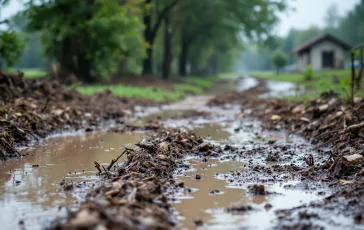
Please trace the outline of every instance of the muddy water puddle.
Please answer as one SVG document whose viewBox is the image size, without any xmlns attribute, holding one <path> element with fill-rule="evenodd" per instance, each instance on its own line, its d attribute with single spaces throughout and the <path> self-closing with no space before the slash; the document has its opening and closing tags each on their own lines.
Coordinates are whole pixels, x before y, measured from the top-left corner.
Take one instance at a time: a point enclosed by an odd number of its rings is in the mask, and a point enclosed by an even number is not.
<svg viewBox="0 0 364 230">
<path fill-rule="evenodd" d="M 215 178 L 215 174 L 239 169 L 246 163 L 242 162 L 221 162 L 217 160 L 211 160 L 203 163 L 201 159 L 190 159 L 189 162 L 194 169 L 182 175 L 178 176 L 177 179 L 183 181 L 186 187 L 191 188 L 192 192 L 190 193 L 180 194 L 176 197 L 179 201 L 173 204 L 172 207 L 176 209 L 176 214 L 179 215 L 179 227 L 189 229 L 195 227 L 194 221 L 200 219 L 212 225 L 216 220 L 213 210 L 225 207 L 232 204 L 243 204 L 249 201 L 241 189 L 229 188 L 227 187 L 227 183 L 223 180 Z M 196 177 L 201 177 L 201 179 L 196 179 Z"/>
<path fill-rule="evenodd" d="M 253 167 L 257 165 L 271 166 L 290 163 L 292 161 L 270 162 L 265 160 L 266 156 L 259 155 L 254 158 L 244 159 L 236 158 L 228 160 L 210 159 L 206 162 L 201 159 L 192 158 L 187 161 L 194 169 L 181 175 L 176 178 L 182 182 L 192 191 L 176 195 L 176 202 L 172 205 L 179 219 L 178 228 L 185 229 L 237 229 L 241 228 L 258 229 L 269 229 L 273 227 L 277 218 L 275 213 L 277 210 L 299 206 L 321 198 L 316 191 L 306 191 L 302 189 L 286 189 L 286 186 L 290 187 L 297 183 L 294 177 L 288 177 L 280 182 L 263 183 L 270 195 L 253 195 L 248 192 L 248 187 L 255 183 L 235 184 L 220 176 L 229 172 Z M 296 145 L 307 146 L 298 150 L 296 158 L 304 155 L 311 150 L 309 145 L 302 138 L 282 132 L 267 132 L 262 130 L 260 121 L 239 118 L 239 109 L 233 106 L 222 108 L 212 108 L 205 107 L 202 100 L 193 101 L 187 99 L 179 104 L 170 106 L 146 118 L 139 119 L 137 122 L 142 125 L 149 121 L 162 123 L 165 127 L 193 127 L 193 131 L 199 136 L 210 142 L 223 145 L 228 144 L 249 149 L 256 147 L 268 147 L 268 141 L 292 147 Z M 253 210 L 248 212 L 230 213 L 226 211 L 228 207 L 251 206 Z M 202 115 L 189 118 L 183 115 L 198 110 Z M 202 226 L 196 226 L 196 222 L 202 224 Z M 206 116 L 202 113 L 212 113 Z M 197 174 L 202 179 L 196 179 Z M 266 205 L 271 205 L 271 208 L 266 208 Z M 260 175 L 263 180 L 265 175 Z M 254 164 L 248 164 L 248 160 Z"/>
<path fill-rule="evenodd" d="M 87 183 L 97 181 L 96 172 L 93 162 L 97 161 L 107 165 L 121 152 L 121 148 L 141 141 L 145 134 L 130 133 L 124 134 L 114 134 L 97 132 L 92 134 L 83 134 L 75 136 L 61 136 L 48 139 L 27 153 L 31 155 L 22 159 L 3 162 L 0 169 L 0 217 L 1 229 L 42 229 L 51 221 L 58 216 L 64 216 L 67 212 L 63 206 L 76 208 L 94 183 Z M 248 184 L 235 186 L 215 175 L 242 169 L 246 163 L 240 159 L 223 161 L 216 159 L 205 162 L 200 159 L 192 158 L 187 161 L 193 166 L 193 170 L 177 177 L 193 192 L 176 195 L 178 202 L 172 205 L 179 216 L 178 228 L 195 228 L 194 220 L 199 217 L 205 224 L 200 228 L 217 229 L 235 229 L 244 226 L 255 228 L 269 228 L 274 220 L 274 211 L 280 208 L 290 207 L 318 198 L 313 194 L 300 191 L 284 190 L 284 183 L 267 185 L 267 189 L 284 195 L 266 196 L 252 196 L 247 193 Z M 246 120 L 237 122 L 237 116 L 240 111 L 239 106 L 231 105 L 221 108 L 204 106 L 212 96 L 188 97 L 177 103 L 145 111 L 140 109 L 139 117 L 130 123 L 141 125 L 151 120 L 160 122 L 167 127 L 193 127 L 196 134 L 214 143 L 223 145 L 228 144 L 239 146 L 248 146 L 254 143 L 265 143 L 272 140 L 283 143 L 301 143 L 300 139 L 293 139 L 282 133 L 267 132 L 263 136 L 259 122 Z M 62 191 L 59 183 L 64 180 L 68 181 L 85 181 L 85 187 L 81 193 Z M 246 213 L 227 213 L 226 208 L 240 205 L 251 205 L 254 211 Z M 273 207 L 267 211 L 263 206 L 269 202 Z M 186 113 L 192 114 L 198 112 L 197 116 L 187 117 Z M 196 174 L 201 176 L 201 180 L 196 180 Z M 251 81 L 249 87 L 257 83 Z M 120 163 L 125 159 L 120 159 Z"/>
<path fill-rule="evenodd" d="M 115 156 L 122 151 L 120 148 L 136 143 L 146 135 L 141 133 L 114 134 L 106 133 L 95 133 L 73 136 L 61 136 L 47 139 L 39 146 L 34 146 L 35 149 L 28 151 L 29 155 L 25 158 L 6 161 L 1 164 L 0 173 L 0 217 L 1 229 L 41 229 L 57 216 L 62 216 L 66 214 L 66 209 L 61 206 L 76 207 L 81 199 L 86 194 L 77 194 L 61 190 L 60 182 L 64 180 L 67 182 L 74 181 L 84 181 L 85 185 L 84 193 L 86 193 L 91 187 L 87 185 L 90 181 L 94 182 L 99 179 L 95 175 L 98 171 L 93 166 L 93 162 L 97 161 L 108 165 Z M 126 159 L 121 158 L 119 163 Z"/>
<path fill-rule="evenodd" d="M 223 175 L 234 171 L 247 169 L 252 167 L 246 159 L 239 158 L 234 155 L 228 155 L 215 159 L 209 159 L 206 161 L 200 158 L 192 158 L 188 160 L 193 169 L 176 177 L 181 180 L 190 191 L 176 196 L 177 202 L 172 205 L 176 213 L 179 217 L 179 223 L 178 228 L 183 229 L 239 229 L 243 228 L 256 229 L 270 229 L 276 220 L 276 211 L 281 209 L 290 208 L 311 202 L 320 198 L 316 191 L 310 191 L 286 189 L 285 186 L 291 186 L 297 183 L 293 177 L 279 182 L 272 182 L 264 183 L 265 189 L 269 191 L 269 195 L 255 195 L 249 193 L 248 187 L 254 185 L 253 183 L 236 184 L 227 180 Z M 208 135 L 211 142 L 222 144 L 236 144 L 233 146 L 244 146 L 249 149 L 260 146 L 266 146 L 265 142 L 268 140 L 274 140 L 283 143 L 305 142 L 297 137 L 290 138 L 283 133 L 260 132 L 259 124 L 247 122 L 249 128 L 236 130 L 236 124 L 231 127 L 214 124 L 207 125 L 195 129 L 196 134 L 203 136 Z M 228 208 L 241 207 L 249 207 L 253 208 L 251 211 L 243 212 L 235 212 L 231 213 L 226 211 Z M 259 157 L 254 161 L 254 165 L 275 165 L 280 163 L 274 162 L 267 162 Z M 259 132 L 261 136 L 258 139 L 252 130 Z M 196 176 L 202 178 L 196 180 Z M 269 209 L 266 205 L 272 205 Z M 197 227 L 196 223 L 202 225 Z"/>
</svg>

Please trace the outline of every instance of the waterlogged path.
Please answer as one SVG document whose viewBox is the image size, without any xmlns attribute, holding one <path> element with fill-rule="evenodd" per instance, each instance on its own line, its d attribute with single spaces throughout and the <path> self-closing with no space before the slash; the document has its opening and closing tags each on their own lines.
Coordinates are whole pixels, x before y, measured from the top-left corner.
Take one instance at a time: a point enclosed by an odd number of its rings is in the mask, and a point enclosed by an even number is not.
<svg viewBox="0 0 364 230">
<path fill-rule="evenodd" d="M 288 136 L 285 132 L 273 132 L 263 131 L 259 122 L 253 119 L 242 118 L 239 106 L 233 104 L 222 107 L 209 107 L 205 105 L 213 96 L 200 96 L 198 97 L 189 97 L 177 103 L 157 108 L 140 108 L 137 117 L 128 123 L 135 124 L 143 124 L 149 121 L 158 122 L 167 127 L 185 127 L 192 130 L 199 136 L 223 147 L 228 145 L 231 151 L 224 156 L 215 159 L 189 158 L 185 160 L 192 166 L 191 171 L 179 172 L 175 175 L 188 188 L 182 193 L 173 195 L 173 207 L 178 220 L 178 228 L 226 229 L 249 228 L 270 229 L 277 221 L 276 212 L 281 209 L 299 206 L 322 198 L 322 194 L 330 194 L 328 188 L 313 184 L 309 189 L 297 186 L 298 182 L 294 175 L 276 169 L 290 166 L 292 161 L 299 165 L 304 165 L 303 156 L 309 152 L 317 155 L 309 144 L 297 137 Z M 0 221 L 3 229 L 42 229 L 56 218 L 67 214 L 67 208 L 76 208 L 90 189 L 92 189 L 98 179 L 93 162 L 97 161 L 107 165 L 116 157 L 125 146 L 132 148 L 134 144 L 142 140 L 146 133 L 131 133 L 113 134 L 100 130 L 90 134 L 76 133 L 50 137 L 39 144 L 35 144 L 32 149 L 22 150 L 30 156 L 1 163 L 0 174 Z M 257 81 L 251 78 L 243 78 L 233 86 L 238 92 L 256 86 Z M 63 191 L 60 184 L 70 181 L 83 181 L 83 187 L 75 192 Z M 347 219 L 339 216 L 333 219 L 333 224 L 338 221 L 351 223 Z M 264 191 L 256 191 L 251 188 L 258 184 L 263 185 Z M 216 88 L 211 90 L 212 95 L 220 90 Z M 121 158 L 119 163 L 126 159 Z M 279 89 L 287 87 L 283 85 Z"/>
</svg>

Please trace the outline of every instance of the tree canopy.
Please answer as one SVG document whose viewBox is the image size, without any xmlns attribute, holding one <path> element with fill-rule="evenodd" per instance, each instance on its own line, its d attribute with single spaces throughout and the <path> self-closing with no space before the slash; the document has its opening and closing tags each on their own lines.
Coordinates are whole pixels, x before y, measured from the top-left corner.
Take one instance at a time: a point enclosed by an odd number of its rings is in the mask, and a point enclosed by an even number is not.
<svg viewBox="0 0 364 230">
<path fill-rule="evenodd" d="M 288 58 L 286 54 L 281 50 L 276 50 L 273 54 L 271 58 L 273 63 L 277 70 L 277 74 L 279 74 L 280 70 L 287 64 L 288 60 Z"/>
<path fill-rule="evenodd" d="M 16 31 L 12 30 L 8 19 L 5 19 L 0 21 L 0 69 L 2 69 L 2 67 L 8 67 L 13 65 L 18 59 L 21 56 L 24 42 L 23 39 Z M 9 0 L 0 0 L 0 17 L 1 15 L 1 9 L 9 3 Z"/>
<path fill-rule="evenodd" d="M 189 74 L 210 75 L 229 70 L 240 55 L 244 40 L 264 40 L 270 37 L 270 32 L 278 21 L 277 12 L 285 10 L 285 0 L 231 0 L 227 1 L 217 0 L 89 0 L 82 1 L 66 0 L 46 0 L 39 1 L 25 0 L 26 10 L 11 19 L 20 32 L 27 34 L 28 41 L 22 61 L 39 52 L 39 43 L 43 47 L 45 56 L 59 66 L 59 77 L 65 80 L 70 79 L 74 76 L 83 81 L 95 81 L 122 72 L 137 72 L 146 75 L 163 73 L 165 78 L 172 74 L 177 74 L 184 76 Z"/>
</svg>

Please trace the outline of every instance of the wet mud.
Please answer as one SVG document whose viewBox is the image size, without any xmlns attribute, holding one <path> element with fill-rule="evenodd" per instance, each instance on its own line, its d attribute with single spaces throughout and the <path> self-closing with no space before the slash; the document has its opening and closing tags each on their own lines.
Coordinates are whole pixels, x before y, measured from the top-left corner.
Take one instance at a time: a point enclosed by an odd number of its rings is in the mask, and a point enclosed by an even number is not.
<svg viewBox="0 0 364 230">
<path fill-rule="evenodd" d="M 0 72 L 0 125 L 1 129 L 0 136 L 0 160 L 5 160 L 15 157 L 19 157 L 23 154 L 17 150 L 17 148 L 26 146 L 33 141 L 37 141 L 51 134 L 67 131 L 76 131 L 81 130 L 89 132 L 94 130 L 107 122 L 113 123 L 122 123 L 126 117 L 130 117 L 134 111 L 134 107 L 137 105 L 142 107 L 156 105 L 156 103 L 149 100 L 131 99 L 122 98 L 112 95 L 111 91 L 106 91 L 90 96 L 84 96 L 49 78 L 29 80 L 23 80 L 23 73 L 11 74 Z"/>
<path fill-rule="evenodd" d="M 4 229 L 16 229 L 22 227 L 26 229 L 41 229 L 50 224 L 54 220 L 55 216 L 66 216 L 67 210 L 77 208 L 90 189 L 97 185 L 99 177 L 95 175 L 96 170 L 93 164 L 94 160 L 108 164 L 124 146 L 132 148 L 131 144 L 139 141 L 147 134 L 141 133 L 132 133 L 116 134 L 100 132 L 96 133 L 65 135 L 60 135 L 48 138 L 40 144 L 35 144 L 30 150 L 26 150 L 28 156 L 21 159 L 14 159 L 1 163 L 0 174 L 0 220 Z M 72 182 L 77 182 L 82 184 L 83 188 L 75 193 L 62 189 L 62 184 L 72 184 Z M 125 160 L 126 156 L 120 159 L 120 163 Z"/>
<path fill-rule="evenodd" d="M 364 113 L 362 101 L 358 99 L 354 107 L 348 106 L 344 100 L 331 93 L 326 94 L 320 99 L 304 104 L 269 98 L 297 94 L 301 89 L 292 88 L 286 92 L 279 89 L 272 90 L 273 83 L 249 78 L 241 78 L 235 84 L 235 92 L 223 92 L 216 97 L 208 96 L 191 97 L 174 104 L 153 107 L 137 106 L 132 108 L 132 117 L 123 120 L 116 114 L 112 127 L 107 128 L 109 133 L 94 131 L 90 134 L 71 137 L 56 137 L 54 142 L 47 140 L 44 146 L 35 146 L 33 151 L 19 151 L 30 155 L 23 159 L 2 162 L 9 165 L 2 170 L 0 194 L 4 199 L 1 208 L 3 212 L 13 213 L 11 221 L 2 220 L 12 228 L 92 229 L 363 229 L 363 217 L 361 211 L 364 206 L 363 199 L 362 171 L 363 163 L 361 140 L 363 129 L 360 122 Z M 31 214 L 31 209 L 38 210 L 40 214 Z"/>
</svg>

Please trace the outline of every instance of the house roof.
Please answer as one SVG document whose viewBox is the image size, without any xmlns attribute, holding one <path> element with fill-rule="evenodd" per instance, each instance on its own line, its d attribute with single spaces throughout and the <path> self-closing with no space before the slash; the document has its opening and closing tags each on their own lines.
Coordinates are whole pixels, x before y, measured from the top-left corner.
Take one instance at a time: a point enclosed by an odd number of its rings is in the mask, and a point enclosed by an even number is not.
<svg viewBox="0 0 364 230">
<path fill-rule="evenodd" d="M 331 35 L 326 33 L 327 34 L 322 34 L 318 36 L 313 38 L 300 46 L 291 51 L 293 52 L 291 53 L 302 53 L 306 51 L 315 45 L 323 41 L 328 40 L 333 42 L 339 45 L 343 48 L 347 50 L 350 50 L 352 47 L 343 41 Z"/>
</svg>

